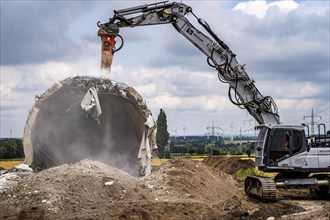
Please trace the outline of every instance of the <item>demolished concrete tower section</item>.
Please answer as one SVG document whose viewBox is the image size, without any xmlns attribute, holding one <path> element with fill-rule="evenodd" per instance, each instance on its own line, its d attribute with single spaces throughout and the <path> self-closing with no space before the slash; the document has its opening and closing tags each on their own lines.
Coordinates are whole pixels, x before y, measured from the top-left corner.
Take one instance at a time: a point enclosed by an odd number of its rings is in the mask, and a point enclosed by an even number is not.
<svg viewBox="0 0 330 220">
<path fill-rule="evenodd" d="M 99 160 L 135 176 L 145 175 L 151 172 L 151 163 L 152 151 L 156 149 L 155 138 L 156 126 L 150 111 L 142 98 L 134 88 L 103 78 L 81 77 L 76 77 L 63 80 L 55 84 L 39 97 L 29 114 L 25 128 L 23 142 L 26 161 L 34 170 L 41 170 L 62 164 L 75 162 L 85 159 Z"/>
</svg>

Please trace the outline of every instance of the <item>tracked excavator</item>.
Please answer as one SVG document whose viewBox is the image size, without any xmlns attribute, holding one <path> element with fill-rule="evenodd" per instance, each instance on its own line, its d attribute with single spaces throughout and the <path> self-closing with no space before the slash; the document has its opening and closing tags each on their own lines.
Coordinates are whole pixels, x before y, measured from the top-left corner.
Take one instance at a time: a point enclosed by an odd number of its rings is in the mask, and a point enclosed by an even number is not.
<svg viewBox="0 0 330 220">
<path fill-rule="evenodd" d="M 231 102 L 239 107 L 247 110 L 259 124 L 256 128 L 259 132 L 258 139 L 255 149 L 255 163 L 259 170 L 266 172 L 277 172 L 278 174 L 274 179 L 260 176 L 248 176 L 245 181 L 245 192 L 247 196 L 263 201 L 275 201 L 277 188 L 289 189 L 294 188 L 307 188 L 321 195 L 329 194 L 330 176 L 330 131 L 327 132 L 324 124 L 319 124 L 317 134 L 310 134 L 308 125 L 286 125 L 281 123 L 277 107 L 272 97 L 262 95 L 246 72 L 245 66 L 238 63 L 236 56 L 231 50 L 212 30 L 206 21 L 196 16 L 191 7 L 181 2 L 172 2 L 164 1 L 114 11 L 114 15 L 105 23 L 97 22 L 99 29 L 98 33 L 102 41 L 102 58 L 101 67 L 110 69 L 114 53 L 122 48 L 124 41 L 119 32 L 121 28 L 153 25 L 170 24 L 206 56 L 208 64 L 216 70 L 219 80 L 229 86 L 228 95 Z M 206 32 L 205 34 L 193 26 L 187 18 L 188 13 L 192 15 Z M 120 46 L 116 47 L 116 39 L 120 40 Z"/>
</svg>

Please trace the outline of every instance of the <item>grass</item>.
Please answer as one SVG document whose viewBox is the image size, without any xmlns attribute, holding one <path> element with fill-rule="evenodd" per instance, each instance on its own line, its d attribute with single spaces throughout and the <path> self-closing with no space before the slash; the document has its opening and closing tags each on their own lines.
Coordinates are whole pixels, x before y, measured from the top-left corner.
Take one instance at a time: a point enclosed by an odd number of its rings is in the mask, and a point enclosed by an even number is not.
<svg viewBox="0 0 330 220">
<path fill-rule="evenodd" d="M 249 143 L 254 142 L 255 142 L 258 140 L 224 140 L 224 143 L 227 144 L 237 144 L 251 142 Z"/>
<path fill-rule="evenodd" d="M 237 181 L 244 181 L 246 177 L 251 176 L 260 176 L 273 178 L 275 177 L 277 173 L 267 173 L 260 171 L 259 171 L 257 167 L 254 168 L 238 170 L 235 174 L 234 177 Z"/>
<path fill-rule="evenodd" d="M 23 159 L 14 159 L 10 160 L 0 160 L 0 167 L 1 167 L 7 170 L 11 169 L 15 166 L 20 164 L 25 160 Z"/>
<path fill-rule="evenodd" d="M 198 161 L 203 161 L 208 155 L 203 156 L 185 155 L 172 155 L 171 158 L 177 158 L 190 159 Z M 152 165 L 153 167 L 157 167 L 159 166 L 168 160 L 169 159 L 161 159 L 157 157 L 153 157 L 152 161 Z M 246 155 L 223 155 L 223 157 L 239 157 L 243 160 L 247 160 L 249 159 L 255 161 L 254 156 L 249 157 Z"/>
</svg>

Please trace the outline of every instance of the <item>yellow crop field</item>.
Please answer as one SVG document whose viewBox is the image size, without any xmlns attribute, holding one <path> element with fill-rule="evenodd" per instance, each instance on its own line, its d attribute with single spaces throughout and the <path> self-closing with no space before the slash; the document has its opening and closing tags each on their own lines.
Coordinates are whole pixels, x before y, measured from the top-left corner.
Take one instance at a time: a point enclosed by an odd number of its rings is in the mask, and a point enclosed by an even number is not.
<svg viewBox="0 0 330 220">
<path fill-rule="evenodd" d="M 4 169 L 8 170 L 12 168 L 17 165 L 21 164 L 23 161 L 24 160 L 7 160 L 5 161 L 0 161 L 0 167 L 4 168 Z"/>
<path fill-rule="evenodd" d="M 169 159 L 162 159 L 155 157 L 157 158 L 153 158 L 152 161 L 152 165 L 153 167 L 157 167 L 161 165 L 163 163 Z"/>
<path fill-rule="evenodd" d="M 208 156 L 174 156 L 170 158 L 176 158 L 189 159 L 198 161 L 202 161 Z M 152 161 L 152 165 L 153 167 L 157 167 L 159 166 L 168 160 L 169 159 L 161 159 L 157 157 L 153 157 Z M 247 155 L 232 155 L 228 156 L 222 156 L 225 157 L 239 157 L 243 160 L 250 160 L 255 161 L 255 159 L 252 155 L 251 157 L 247 157 Z"/>
<path fill-rule="evenodd" d="M 153 167 L 157 167 L 159 166 L 168 160 L 169 159 L 161 159 L 157 157 L 154 157 L 152 160 L 152 165 Z M 172 158 L 176 158 L 189 159 L 199 161 L 204 161 L 202 160 L 206 157 L 204 156 L 180 156 L 176 157 L 172 157 Z"/>
<path fill-rule="evenodd" d="M 255 158 L 253 157 L 243 157 L 240 159 L 245 160 L 250 160 L 255 161 Z"/>
</svg>

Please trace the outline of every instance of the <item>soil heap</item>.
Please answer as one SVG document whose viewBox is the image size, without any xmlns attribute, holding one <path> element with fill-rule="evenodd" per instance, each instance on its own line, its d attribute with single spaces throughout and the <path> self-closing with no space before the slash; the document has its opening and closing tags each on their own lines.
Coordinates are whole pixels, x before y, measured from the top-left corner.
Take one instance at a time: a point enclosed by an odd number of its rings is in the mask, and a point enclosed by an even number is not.
<svg viewBox="0 0 330 220">
<path fill-rule="evenodd" d="M 163 164 L 157 171 L 146 177 L 142 178 L 133 177 L 122 171 L 97 161 L 85 160 L 69 165 L 62 165 L 25 176 L 13 184 L 4 192 L 0 194 L 0 219 L 7 219 L 88 219 L 211 219 L 235 215 L 242 216 L 258 208 L 255 204 L 249 203 L 231 176 L 208 167 L 204 164 L 196 161 L 179 159 L 172 159 Z"/>
<path fill-rule="evenodd" d="M 233 157 L 215 156 L 209 156 L 203 160 L 203 163 L 218 170 L 220 170 L 229 174 L 233 175 L 234 174 L 239 170 L 244 169 L 254 168 L 256 166 L 255 165 L 254 161 L 248 159 L 244 160 L 238 157 Z"/>
</svg>

